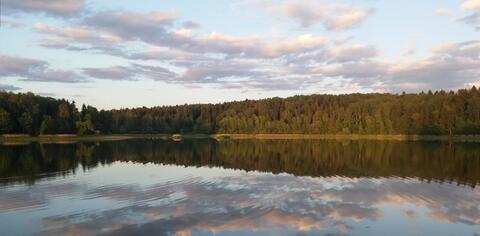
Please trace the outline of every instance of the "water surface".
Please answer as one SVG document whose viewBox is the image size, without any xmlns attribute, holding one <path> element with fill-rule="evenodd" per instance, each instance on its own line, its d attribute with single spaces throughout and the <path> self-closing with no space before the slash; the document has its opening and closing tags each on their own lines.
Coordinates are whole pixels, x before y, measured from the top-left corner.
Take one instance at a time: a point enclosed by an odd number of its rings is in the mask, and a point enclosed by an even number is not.
<svg viewBox="0 0 480 236">
<path fill-rule="evenodd" d="M 150 235 L 154 234 L 175 235 L 480 235 L 480 145 L 472 143 L 375 141 L 297 140 L 243 140 L 220 141 L 200 139 L 177 142 L 160 140 L 135 140 L 115 142 L 90 143 L 7 145 L 0 146 L 0 227 L 4 235 Z"/>
</svg>

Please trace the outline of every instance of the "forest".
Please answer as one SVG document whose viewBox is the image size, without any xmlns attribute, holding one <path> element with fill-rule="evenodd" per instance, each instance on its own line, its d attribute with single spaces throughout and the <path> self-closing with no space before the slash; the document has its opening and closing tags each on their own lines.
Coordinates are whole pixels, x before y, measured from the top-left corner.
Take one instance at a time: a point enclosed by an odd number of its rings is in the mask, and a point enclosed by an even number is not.
<svg viewBox="0 0 480 236">
<path fill-rule="evenodd" d="M 455 91 L 443 91 L 393 94 L 381 93 L 335 95 L 314 95 L 239 101 L 214 104 L 199 104 L 126 109 L 100 110 L 94 107 L 85 105 L 79 106 L 69 100 L 38 96 L 32 93 L 22 93 L 0 92 L 0 134 L 27 134 L 31 135 L 58 134 L 171 134 L 175 133 L 190 134 L 212 134 L 216 133 L 229 134 L 409 134 L 432 135 L 480 134 L 480 91 L 475 87 Z"/>
</svg>

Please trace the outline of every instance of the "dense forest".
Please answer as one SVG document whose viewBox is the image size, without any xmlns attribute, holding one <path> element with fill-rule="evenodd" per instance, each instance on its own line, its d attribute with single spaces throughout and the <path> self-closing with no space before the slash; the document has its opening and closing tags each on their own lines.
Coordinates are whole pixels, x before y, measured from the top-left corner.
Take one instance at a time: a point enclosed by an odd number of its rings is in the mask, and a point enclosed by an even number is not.
<svg viewBox="0 0 480 236">
<path fill-rule="evenodd" d="M 240 101 L 217 104 L 200 104 L 112 110 L 99 110 L 91 106 L 83 106 L 79 110 L 74 102 L 38 96 L 31 93 L 17 93 L 0 92 L 0 134 L 88 134 L 99 133 L 108 134 L 145 133 L 152 134 L 191 133 L 268 134 L 425 134 L 433 135 L 480 134 L 480 92 L 475 86 L 470 89 L 462 89 L 455 92 L 438 91 L 434 92 L 429 91 L 415 94 L 388 94 L 382 93 L 335 95 L 315 95 Z"/>
</svg>

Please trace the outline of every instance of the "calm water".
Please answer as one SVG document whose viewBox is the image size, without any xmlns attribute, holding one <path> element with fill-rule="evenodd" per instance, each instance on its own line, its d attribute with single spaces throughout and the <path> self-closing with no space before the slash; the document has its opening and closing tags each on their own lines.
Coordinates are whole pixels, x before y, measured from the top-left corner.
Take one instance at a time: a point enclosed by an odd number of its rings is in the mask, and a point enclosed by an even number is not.
<svg viewBox="0 0 480 236">
<path fill-rule="evenodd" d="M 219 235 L 480 235 L 480 144 L 462 144 L 383 141 L 339 141 L 299 140 L 241 141 L 185 140 L 181 142 L 143 140 L 96 143 L 10 145 L 0 146 L 0 235 L 90 235 L 94 234 L 119 235 Z"/>
</svg>

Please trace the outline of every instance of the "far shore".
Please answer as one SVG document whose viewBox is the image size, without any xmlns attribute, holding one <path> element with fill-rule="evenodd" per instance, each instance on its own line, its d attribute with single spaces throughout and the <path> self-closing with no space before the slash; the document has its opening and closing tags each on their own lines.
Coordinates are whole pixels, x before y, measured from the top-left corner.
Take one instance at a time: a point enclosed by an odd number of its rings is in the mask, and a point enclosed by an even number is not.
<svg viewBox="0 0 480 236">
<path fill-rule="evenodd" d="M 480 142 L 480 135 L 451 135 L 453 136 L 446 135 L 373 135 L 351 134 L 214 134 L 216 135 L 211 135 L 217 139 L 227 138 L 230 139 L 327 139 L 350 140 L 386 140 L 409 141 L 443 141 L 466 142 Z"/>
<path fill-rule="evenodd" d="M 323 135 L 317 134 L 172 134 L 117 134 L 95 135 L 85 135 L 81 136 L 72 134 L 42 135 L 38 136 L 32 136 L 20 134 L 0 135 L 0 143 L 7 144 L 16 144 L 33 142 L 48 143 L 61 143 L 84 142 L 115 141 L 134 139 L 159 139 L 179 141 L 183 139 L 197 139 L 212 138 L 218 140 L 226 140 L 230 139 L 234 140 L 245 139 L 296 139 L 316 139 L 349 140 L 385 140 L 408 141 L 439 141 L 462 142 L 480 142 L 480 135 L 455 135 L 451 136 L 445 135 L 370 135 L 348 134 Z"/>
</svg>

